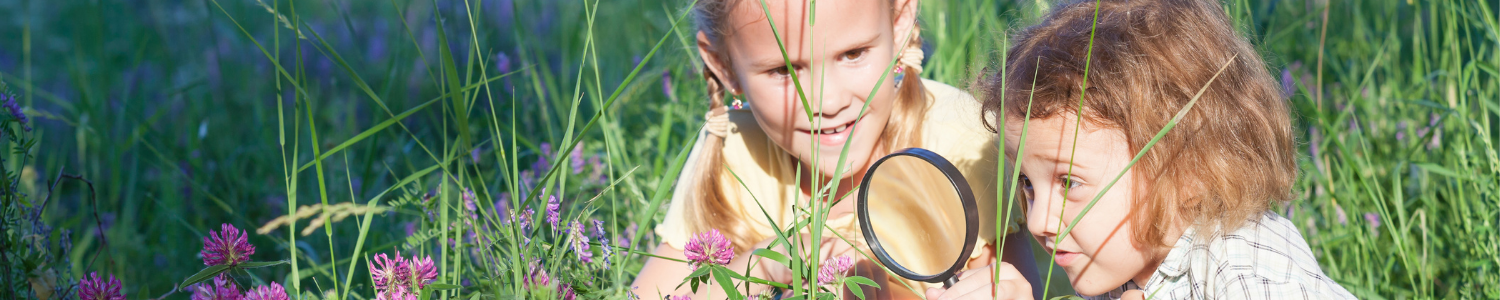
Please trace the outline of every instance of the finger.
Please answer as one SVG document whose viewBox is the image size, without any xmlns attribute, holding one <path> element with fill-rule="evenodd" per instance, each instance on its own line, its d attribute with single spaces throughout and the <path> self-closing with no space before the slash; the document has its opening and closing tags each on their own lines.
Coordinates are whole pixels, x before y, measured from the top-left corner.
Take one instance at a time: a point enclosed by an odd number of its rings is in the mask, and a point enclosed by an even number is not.
<svg viewBox="0 0 1500 300">
<path fill-rule="evenodd" d="M 1121 300 L 1145 300 L 1145 295 L 1144 291 L 1140 290 L 1128 290 L 1122 294 Z"/>
<path fill-rule="evenodd" d="M 977 289 L 963 293 L 956 293 L 957 291 L 952 290 L 948 293 L 944 295 L 946 297 L 940 299 L 944 300 L 957 299 L 1016 299 L 1010 289 L 1009 290 L 1003 281 L 1001 285 L 985 285 L 986 288 Z"/>
<path fill-rule="evenodd" d="M 978 276 L 967 280 L 961 280 L 946 289 L 948 290 L 944 294 L 953 295 L 964 295 L 979 290 L 989 291 L 994 286 L 988 277 L 979 278 Z M 946 300 L 951 298 L 942 298 Z"/>
<path fill-rule="evenodd" d="M 940 299 L 944 293 L 945 289 L 933 287 L 926 290 L 926 296 L 925 298 L 930 300 L 933 299 Z"/>
<path fill-rule="evenodd" d="M 1007 280 L 1016 279 L 1025 280 L 1024 276 L 1023 276 L 1015 266 L 1009 263 L 1002 262 L 999 267 L 999 274 L 998 278 L 1001 280 Z"/>
<path fill-rule="evenodd" d="M 967 280 L 974 276 L 984 276 L 987 278 L 992 276 L 993 271 L 990 265 L 986 265 L 979 268 L 972 269 L 961 271 L 956 275 L 959 279 L 959 281 Z"/>
<path fill-rule="evenodd" d="M 1004 283 L 1011 285 L 1008 289 L 1015 297 L 1023 299 L 1032 297 L 1033 289 L 1031 284 L 1019 271 L 1014 265 L 1007 263 L 1003 263 L 1000 267 L 998 281 Z"/>
</svg>

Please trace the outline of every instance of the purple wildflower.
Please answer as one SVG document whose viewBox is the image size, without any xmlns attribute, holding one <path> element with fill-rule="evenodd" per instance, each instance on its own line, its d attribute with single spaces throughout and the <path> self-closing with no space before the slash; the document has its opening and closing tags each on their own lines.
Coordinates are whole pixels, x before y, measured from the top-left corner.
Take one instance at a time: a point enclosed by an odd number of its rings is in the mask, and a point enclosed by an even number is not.
<svg viewBox="0 0 1500 300">
<path fill-rule="evenodd" d="M 499 216 L 501 212 L 507 212 L 511 210 L 509 202 L 510 198 L 510 192 L 504 192 L 499 194 L 498 198 L 494 202 L 492 208 L 495 215 Z"/>
<path fill-rule="evenodd" d="M 532 225 L 532 216 L 536 214 L 533 209 L 527 208 L 521 216 L 520 215 L 519 222 L 521 227 L 523 231 L 527 231 Z"/>
<path fill-rule="evenodd" d="M 1319 172 L 1323 171 L 1323 167 L 1321 155 L 1321 148 L 1322 136 L 1320 131 L 1316 126 L 1310 129 L 1309 151 L 1314 167 L 1315 171 Z"/>
<path fill-rule="evenodd" d="M 471 162 L 476 164 L 478 163 L 480 159 L 481 149 L 477 148 L 471 150 L 470 154 Z"/>
<path fill-rule="evenodd" d="M 682 295 L 680 296 L 674 295 L 668 297 L 668 300 L 691 300 L 691 297 L 687 295 Z"/>
<path fill-rule="evenodd" d="M 395 259 L 390 259 L 385 253 L 377 254 L 368 264 L 376 290 L 385 290 L 395 286 L 401 285 L 400 283 L 405 281 L 405 277 L 411 272 L 404 270 L 409 267 L 404 258 L 400 256 L 398 251 Z"/>
<path fill-rule="evenodd" d="M 477 206 L 475 200 L 476 196 L 474 192 L 469 188 L 465 188 L 461 195 L 465 208 L 469 214 L 472 219 L 474 214 L 477 210 Z"/>
<path fill-rule="evenodd" d="M 1429 115 L 1429 124 L 1424 128 L 1417 132 L 1417 136 L 1425 136 L 1430 132 L 1432 133 L 1432 137 L 1428 143 L 1427 148 L 1429 150 L 1437 149 L 1441 144 L 1441 130 L 1439 120 L 1439 116 L 1435 113 Z"/>
<path fill-rule="evenodd" d="M 416 295 L 410 291 L 419 291 L 437 277 L 436 268 L 430 256 L 419 258 L 415 255 L 410 258 L 402 257 L 398 251 L 395 255 L 395 259 L 391 259 L 383 253 L 376 255 L 369 264 L 371 275 L 377 291 L 377 297 L 384 299 L 407 299 Z"/>
<path fill-rule="evenodd" d="M 693 236 L 684 248 L 684 253 L 686 257 L 693 265 L 694 271 L 698 266 L 706 264 L 725 265 L 729 263 L 735 255 L 733 247 L 729 240 L 716 229 L 711 229 L 710 231 Z"/>
<path fill-rule="evenodd" d="M 501 74 L 509 73 L 511 70 L 510 64 L 511 62 L 509 57 L 503 52 L 496 53 L 496 63 L 497 71 Z"/>
<path fill-rule="evenodd" d="M 209 286 L 207 282 L 196 284 L 191 297 L 192 300 L 239 300 L 243 299 L 244 295 L 242 295 L 234 281 L 229 279 L 225 276 L 218 276 L 213 279 L 213 285 Z"/>
<path fill-rule="evenodd" d="M 201 253 L 205 265 L 235 265 L 249 260 L 249 256 L 255 254 L 255 247 L 248 243 L 246 233 L 229 224 L 222 224 L 220 232 L 210 231 L 210 237 L 203 237 L 204 247 Z"/>
<path fill-rule="evenodd" d="M 98 276 L 96 272 L 92 272 L 89 276 L 85 276 L 78 284 L 79 290 L 77 296 L 82 300 L 124 300 L 125 296 L 121 292 L 121 283 L 111 274 L 106 280 Z"/>
<path fill-rule="evenodd" d="M 1404 142 L 1405 138 L 1405 132 L 1408 125 L 1408 121 L 1398 121 L 1396 125 L 1395 139 L 1399 142 Z"/>
<path fill-rule="evenodd" d="M 563 300 L 576 300 L 576 294 L 573 288 L 568 284 L 562 284 L 558 286 L 558 292 L 562 295 L 561 298 Z"/>
<path fill-rule="evenodd" d="M 503 52 L 499 52 L 501 53 L 497 53 L 496 62 L 498 74 L 506 74 L 512 72 L 511 65 L 511 59 Z M 506 91 L 514 91 L 514 86 L 509 75 L 504 78 Z M 507 4 L 506 7 L 510 7 Z"/>
<path fill-rule="evenodd" d="M 613 249 L 607 244 L 608 240 L 606 239 L 600 239 L 600 248 L 602 255 L 603 261 L 602 266 L 607 271 L 612 263 Z"/>
<path fill-rule="evenodd" d="M 577 256 L 578 260 L 586 264 L 593 262 L 592 256 L 592 252 L 590 249 L 590 238 L 585 234 L 586 230 L 583 224 L 577 221 L 573 221 L 569 231 L 573 241 L 573 250 Z"/>
<path fill-rule="evenodd" d="M 662 74 L 661 85 L 663 94 L 667 96 L 670 101 L 676 102 L 676 97 L 672 83 L 672 79 L 670 70 L 664 70 Z"/>
<path fill-rule="evenodd" d="M 1292 71 L 1300 67 L 1300 62 L 1294 62 L 1293 64 L 1284 69 L 1281 74 L 1281 81 L 1283 96 L 1289 98 L 1295 94 L 1297 87 L 1293 76 Z"/>
<path fill-rule="evenodd" d="M 532 165 L 530 169 L 534 175 L 544 175 L 550 167 L 550 162 L 547 160 L 553 155 L 550 143 L 543 142 L 539 146 L 540 154 L 537 159 Z"/>
<path fill-rule="evenodd" d="M 404 287 L 396 287 L 396 288 L 377 292 L 376 300 L 418 300 L 419 298 L 417 294 L 410 291 Z"/>
<path fill-rule="evenodd" d="M 607 237 L 607 235 L 603 226 L 604 221 L 595 219 L 597 220 L 593 220 L 594 230 L 594 234 L 592 235 L 596 240 L 605 241 Z"/>
<path fill-rule="evenodd" d="M 853 258 L 847 255 L 843 255 L 825 260 L 819 270 L 818 281 L 820 285 L 827 285 L 836 281 L 843 277 L 846 272 L 852 267 L 854 263 Z"/>
<path fill-rule="evenodd" d="M 1334 203 L 1335 214 L 1336 212 L 1336 218 L 1337 222 L 1341 225 L 1347 225 L 1348 219 L 1346 214 L 1342 207 Z"/>
<path fill-rule="evenodd" d="M 244 300 L 288 300 L 288 295 L 282 286 L 279 283 L 273 282 L 268 286 L 260 286 L 250 289 L 245 295 Z"/>
<path fill-rule="evenodd" d="M 633 223 L 626 227 L 625 232 L 622 236 L 619 237 L 619 241 L 620 247 L 625 248 L 630 248 L 632 243 L 630 239 L 635 235 L 638 229 L 637 225 Z"/>
<path fill-rule="evenodd" d="M 420 259 L 414 256 L 407 262 L 411 263 L 409 269 L 411 273 L 407 278 L 411 281 L 406 284 L 409 286 L 415 286 L 417 290 L 424 288 L 428 284 L 436 279 L 437 275 L 436 267 L 430 256 L 425 256 Z"/>
<path fill-rule="evenodd" d="M 535 174 L 532 170 L 522 170 L 519 177 L 522 189 L 521 193 L 523 200 L 530 193 L 526 190 L 535 182 L 533 178 Z"/>
<path fill-rule="evenodd" d="M 607 169 L 602 160 L 600 155 L 593 155 L 588 158 L 588 163 L 591 167 L 592 171 L 590 177 L 594 178 L 600 185 L 608 184 L 609 182 L 608 178 L 605 173 Z"/>
<path fill-rule="evenodd" d="M 1365 220 L 1369 223 L 1372 229 L 1378 229 L 1382 225 L 1380 216 L 1375 213 L 1364 213 L 1363 216 Z"/>
<path fill-rule="evenodd" d="M 550 285 L 550 278 L 545 269 L 540 266 L 539 261 L 534 261 L 530 263 L 530 268 L 529 273 L 525 276 L 523 284 L 527 287 L 538 286 L 543 286 Z"/>
<path fill-rule="evenodd" d="M 557 227 L 560 220 L 560 211 L 561 205 L 560 200 L 555 197 L 549 195 L 549 200 L 546 209 L 546 219 L 551 226 L 555 228 Z"/>
<path fill-rule="evenodd" d="M 570 165 L 572 174 L 578 174 L 582 172 L 586 164 L 585 158 L 584 158 L 581 144 L 579 144 L 571 151 L 570 156 Z"/>
<path fill-rule="evenodd" d="M 16 101 L 15 97 L 4 93 L 0 93 L 0 98 L 3 98 L 3 105 L 10 115 L 20 123 L 21 123 L 25 131 L 31 131 L 32 129 L 29 125 L 29 119 L 22 109 Z"/>
</svg>

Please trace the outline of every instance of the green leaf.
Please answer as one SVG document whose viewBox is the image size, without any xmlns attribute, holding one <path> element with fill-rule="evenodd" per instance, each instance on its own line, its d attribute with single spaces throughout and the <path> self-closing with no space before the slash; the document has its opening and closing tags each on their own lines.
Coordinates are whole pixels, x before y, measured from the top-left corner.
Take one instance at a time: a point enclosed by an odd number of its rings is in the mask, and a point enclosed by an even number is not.
<svg viewBox="0 0 1500 300">
<path fill-rule="evenodd" d="M 729 299 L 738 300 L 744 299 L 744 296 L 740 294 L 731 280 L 733 271 L 720 266 L 714 266 L 710 268 L 714 278 L 720 286 L 723 291 L 727 294 Z"/>
<path fill-rule="evenodd" d="M 202 282 L 227 271 L 232 268 L 230 265 L 213 265 L 215 266 L 210 266 L 191 276 L 184 280 L 184 281 L 179 288 L 186 288 L 194 284 Z"/>
<path fill-rule="evenodd" d="M 863 285 L 877 288 L 881 287 L 876 282 L 866 277 L 860 276 L 852 276 L 844 279 L 844 285 L 858 297 L 864 300 L 863 289 L 857 285 Z"/>
<path fill-rule="evenodd" d="M 790 285 L 758 278 L 745 276 L 737 273 L 731 272 L 730 275 L 735 279 L 749 281 L 753 283 L 768 285 L 779 288 L 790 289 Z"/>
<path fill-rule="evenodd" d="M 709 267 L 700 267 L 693 272 L 685 278 L 697 278 L 703 276 L 705 276 L 709 274 L 711 268 Z"/>
<path fill-rule="evenodd" d="M 235 268 L 242 269 L 260 268 L 281 265 L 289 262 L 285 260 L 280 260 L 278 261 L 254 262 L 247 262 L 238 264 L 234 266 Z"/>
<path fill-rule="evenodd" d="M 846 279 L 843 283 L 844 286 L 853 293 L 860 299 L 865 299 L 865 296 L 863 292 L 863 289 L 859 287 L 857 283 L 851 280 Z"/>
<path fill-rule="evenodd" d="M 430 291 L 453 290 L 459 289 L 462 287 L 457 285 L 451 284 L 434 283 L 426 286 L 425 290 Z"/>
<path fill-rule="evenodd" d="M 764 257 L 776 261 L 785 265 L 791 265 L 790 260 L 788 257 L 781 253 L 764 248 L 753 250 L 752 255 Z"/>
<path fill-rule="evenodd" d="M 879 284 L 872 280 L 868 278 L 861 276 L 853 276 L 845 278 L 845 281 L 856 284 L 869 286 L 874 287 L 879 287 Z"/>
<path fill-rule="evenodd" d="M 1429 163 L 1416 163 L 1417 167 L 1433 173 L 1450 177 L 1457 179 L 1473 179 L 1469 176 L 1464 176 L 1459 174 L 1440 165 Z"/>
</svg>

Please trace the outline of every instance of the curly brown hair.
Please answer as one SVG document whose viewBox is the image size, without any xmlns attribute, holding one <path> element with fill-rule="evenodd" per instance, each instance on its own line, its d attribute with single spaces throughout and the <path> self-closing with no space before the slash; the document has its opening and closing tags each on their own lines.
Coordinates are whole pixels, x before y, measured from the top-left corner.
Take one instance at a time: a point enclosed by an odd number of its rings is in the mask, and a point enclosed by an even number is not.
<svg viewBox="0 0 1500 300">
<path fill-rule="evenodd" d="M 1221 6 L 1211 0 L 1088 0 L 1058 5 L 1041 23 L 1022 30 L 1012 39 L 1016 43 L 1007 52 L 1006 76 L 983 79 L 986 116 L 995 116 L 1002 111 L 1010 118 L 1023 118 L 1030 102 L 1030 119 L 1044 119 L 1080 110 L 1090 125 L 1122 130 L 1133 153 L 1138 153 L 1199 91 L 1209 84 L 1188 114 L 1133 166 L 1136 183 L 1130 222 L 1136 246 L 1169 246 L 1163 237 L 1176 225 L 1203 226 L 1231 231 L 1270 208 L 1271 203 L 1290 201 L 1297 170 L 1288 104 L 1253 45 L 1237 33 Z M 1005 124 L 984 124 L 992 131 Z M 1225 71 L 1210 82 L 1222 66 Z M 1198 230 L 1207 235 L 1216 230 Z"/>
</svg>

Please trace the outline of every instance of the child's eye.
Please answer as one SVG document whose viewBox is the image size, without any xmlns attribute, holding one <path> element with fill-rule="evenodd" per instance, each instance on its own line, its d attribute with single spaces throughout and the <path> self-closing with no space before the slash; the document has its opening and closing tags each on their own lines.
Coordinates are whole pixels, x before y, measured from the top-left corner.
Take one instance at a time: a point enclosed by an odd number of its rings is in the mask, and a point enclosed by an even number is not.
<svg viewBox="0 0 1500 300">
<path fill-rule="evenodd" d="M 1059 181 L 1064 189 L 1071 189 L 1083 185 L 1077 178 L 1073 177 L 1065 176 L 1061 176 L 1063 177 L 1059 177 Z"/>
<path fill-rule="evenodd" d="M 786 76 L 790 76 L 790 69 L 784 66 L 780 67 L 778 67 L 770 70 L 769 73 L 775 76 L 786 77 Z"/>
<path fill-rule="evenodd" d="M 1018 179 L 1020 187 L 1023 192 L 1023 196 L 1028 203 L 1034 199 L 1033 194 L 1034 193 L 1032 184 L 1028 177 L 1024 175 L 1020 175 Z"/>
<path fill-rule="evenodd" d="M 842 53 L 839 58 L 846 61 L 856 61 L 860 59 L 868 52 L 869 48 L 861 48 Z"/>
</svg>

